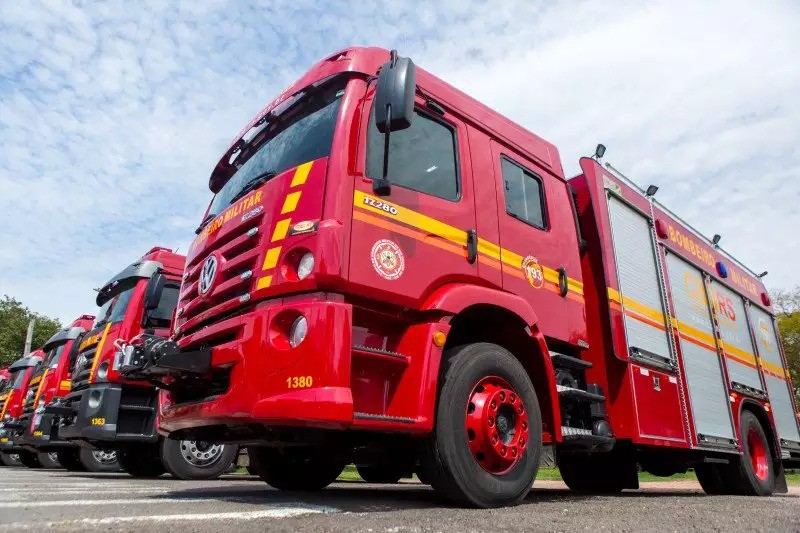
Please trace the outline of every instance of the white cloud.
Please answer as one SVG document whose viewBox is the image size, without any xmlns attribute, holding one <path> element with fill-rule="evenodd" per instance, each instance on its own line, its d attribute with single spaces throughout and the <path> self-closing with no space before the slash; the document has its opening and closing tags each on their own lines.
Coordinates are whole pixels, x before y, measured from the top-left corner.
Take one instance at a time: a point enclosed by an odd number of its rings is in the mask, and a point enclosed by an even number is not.
<svg viewBox="0 0 800 533">
<path fill-rule="evenodd" d="M 800 227 L 800 152 L 796 140 L 800 125 L 800 68 L 800 34 L 796 30 L 800 7 L 792 1 L 761 2 L 756 10 L 748 2 L 460 2 L 439 3 L 355 2 L 330 12 L 331 3 L 307 1 L 248 5 L 242 2 L 106 3 L 78 7 L 69 2 L 3 3 L 0 12 L 0 202 L 4 223 L 0 249 L 0 290 L 64 321 L 93 308 L 93 288 L 155 243 L 185 248 L 209 198 L 206 186 L 210 170 L 234 134 L 275 95 L 317 59 L 352 43 L 395 47 L 426 68 L 559 146 L 567 174 L 577 173 L 577 159 L 602 141 L 609 146 L 608 159 L 641 184 L 659 183 L 659 198 L 706 233 L 722 233 L 724 245 L 754 269 L 768 269 L 771 286 L 798 284 L 794 265 L 800 262 L 800 249 L 793 241 L 794 228 Z"/>
</svg>

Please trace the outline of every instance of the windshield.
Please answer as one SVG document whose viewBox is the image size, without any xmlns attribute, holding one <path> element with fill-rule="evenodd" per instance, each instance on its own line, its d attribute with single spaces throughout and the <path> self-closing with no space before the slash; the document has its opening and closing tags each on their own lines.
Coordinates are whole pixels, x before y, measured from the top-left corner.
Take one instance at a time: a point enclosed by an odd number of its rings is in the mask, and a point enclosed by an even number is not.
<svg viewBox="0 0 800 533">
<path fill-rule="evenodd" d="M 63 343 L 50 350 L 45 357 L 42 363 L 43 367 L 54 369 L 58 364 L 61 356 L 67 343 Z"/>
<path fill-rule="evenodd" d="M 23 369 L 12 373 L 10 384 L 11 383 L 10 389 L 17 390 L 21 388 L 27 369 Z"/>
<path fill-rule="evenodd" d="M 123 319 L 135 287 L 133 287 L 124 291 L 104 304 L 98 313 L 93 329 L 108 322 L 115 323 Z"/>
<path fill-rule="evenodd" d="M 239 168 L 214 197 L 207 216 L 208 220 L 217 215 L 237 199 L 239 194 L 255 179 L 266 173 L 277 174 L 306 162 L 330 155 L 335 124 L 344 87 L 346 80 L 340 79 L 330 85 L 318 88 L 308 88 L 306 93 L 297 100 L 297 104 L 276 117 L 269 119 L 266 125 L 253 139 L 234 163 Z M 264 182 L 272 176 L 263 176 Z"/>
</svg>

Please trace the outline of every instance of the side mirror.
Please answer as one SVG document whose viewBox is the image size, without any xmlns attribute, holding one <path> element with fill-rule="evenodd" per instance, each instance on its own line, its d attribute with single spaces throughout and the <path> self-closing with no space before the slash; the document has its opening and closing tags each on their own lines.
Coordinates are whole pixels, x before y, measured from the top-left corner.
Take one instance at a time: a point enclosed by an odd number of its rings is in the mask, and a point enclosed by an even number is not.
<svg viewBox="0 0 800 533">
<path fill-rule="evenodd" d="M 143 302 L 145 311 L 150 311 L 157 308 L 166 282 L 166 278 L 162 273 L 158 272 L 151 277 L 146 287 Z"/>
<path fill-rule="evenodd" d="M 376 194 L 383 195 L 388 195 L 390 191 L 390 186 L 388 178 L 388 163 L 390 132 L 408 128 L 412 122 L 414 114 L 414 100 L 416 89 L 416 72 L 414 62 L 409 58 L 400 58 L 395 49 L 390 53 L 390 60 L 382 65 L 379 73 L 374 106 L 374 118 L 376 126 L 379 132 L 384 134 L 383 172 L 382 177 L 373 179 L 373 189 Z"/>
</svg>

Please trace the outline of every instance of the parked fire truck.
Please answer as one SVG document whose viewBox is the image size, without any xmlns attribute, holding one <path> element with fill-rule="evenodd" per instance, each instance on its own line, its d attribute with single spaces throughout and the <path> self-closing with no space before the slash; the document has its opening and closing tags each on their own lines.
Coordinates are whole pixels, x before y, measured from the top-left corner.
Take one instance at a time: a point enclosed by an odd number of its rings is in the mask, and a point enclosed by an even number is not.
<svg viewBox="0 0 800 533">
<path fill-rule="evenodd" d="M 0 463 L 9 466 L 21 464 L 31 468 L 36 468 L 44 465 L 49 467 L 58 466 L 55 458 L 50 456 L 46 453 L 33 453 L 23 449 L 14 443 L 14 435 L 23 427 L 20 419 L 25 401 L 36 387 L 36 383 L 31 383 L 35 369 L 40 363 L 45 355 L 42 350 L 38 349 L 19 359 L 9 366 L 10 378 L 3 392 L 0 396 L 2 400 L 2 408 L 0 412 Z"/>
<path fill-rule="evenodd" d="M 165 248 L 155 247 L 111 279 L 99 290 L 96 302 L 100 307 L 94 325 L 81 337 L 72 371 L 70 392 L 44 410 L 60 417 L 59 436 L 99 451 L 115 451 L 118 463 L 125 472 L 137 477 L 156 477 L 168 471 L 180 479 L 213 479 L 227 470 L 237 454 L 238 447 L 219 445 L 198 441 L 165 440 L 156 433 L 158 393 L 150 383 L 126 379 L 120 375 L 120 354 L 116 341 L 144 333 L 156 336 L 168 334 L 176 302 L 185 257 Z"/>
<path fill-rule="evenodd" d="M 43 466 L 55 466 L 59 464 L 70 471 L 114 471 L 118 469 L 115 453 L 111 451 L 90 449 L 65 440 L 59 434 L 58 416 L 44 411 L 48 405 L 52 405 L 69 393 L 71 388 L 71 375 L 70 370 L 76 358 L 79 344 L 84 333 L 92 328 L 95 317 L 91 315 L 81 315 L 68 326 L 57 332 L 43 345 L 42 350 L 45 354 L 43 361 L 35 368 L 30 381 L 30 388 L 23 407 L 23 413 L 20 417 L 20 426 L 14 438 L 15 444 L 33 453 L 40 454 L 44 452 L 57 458 L 57 463 L 50 461 L 42 462 Z"/>
<path fill-rule="evenodd" d="M 666 209 L 595 158 L 580 160 L 581 175 L 566 180 L 557 148 L 392 52 L 373 48 L 351 48 L 319 61 L 247 125 L 213 170 L 208 184 L 214 195 L 189 252 L 170 341 L 141 336 L 125 347 L 123 370 L 158 381 L 163 387 L 160 431 L 174 438 L 248 444 L 251 463 L 267 483 L 279 489 L 319 489 L 334 481 L 348 461 L 355 462 L 366 479 L 392 481 L 414 470 L 447 499 L 462 505 L 489 507 L 515 503 L 527 494 L 536 476 L 542 444 L 554 445 L 564 481 L 574 490 L 608 492 L 638 487 L 637 467 L 664 476 L 694 468 L 707 493 L 765 494 L 786 490 L 783 463 L 800 461 L 797 413 L 768 295 L 760 279 Z"/>
</svg>

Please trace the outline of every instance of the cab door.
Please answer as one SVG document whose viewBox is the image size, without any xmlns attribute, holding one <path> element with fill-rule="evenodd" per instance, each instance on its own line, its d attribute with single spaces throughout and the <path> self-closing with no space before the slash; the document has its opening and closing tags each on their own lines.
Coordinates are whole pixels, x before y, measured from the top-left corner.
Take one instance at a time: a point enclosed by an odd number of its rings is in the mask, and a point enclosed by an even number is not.
<svg viewBox="0 0 800 533">
<path fill-rule="evenodd" d="M 409 128 L 390 133 L 388 176 L 392 185 L 389 195 L 379 196 L 373 190 L 371 177 L 380 177 L 382 173 L 384 136 L 375 127 L 371 113 L 372 89 L 365 104 L 361 130 L 363 177 L 355 177 L 353 205 L 353 216 L 349 263 L 349 289 L 352 293 L 406 307 L 414 307 L 420 304 L 432 290 L 447 282 L 469 282 L 479 277 L 477 255 L 469 252 L 468 243 L 476 227 L 474 198 L 466 126 L 453 114 L 437 105 L 433 108 L 423 100 L 417 99 L 414 118 Z M 473 248 L 477 252 L 477 238 Z"/>
</svg>

